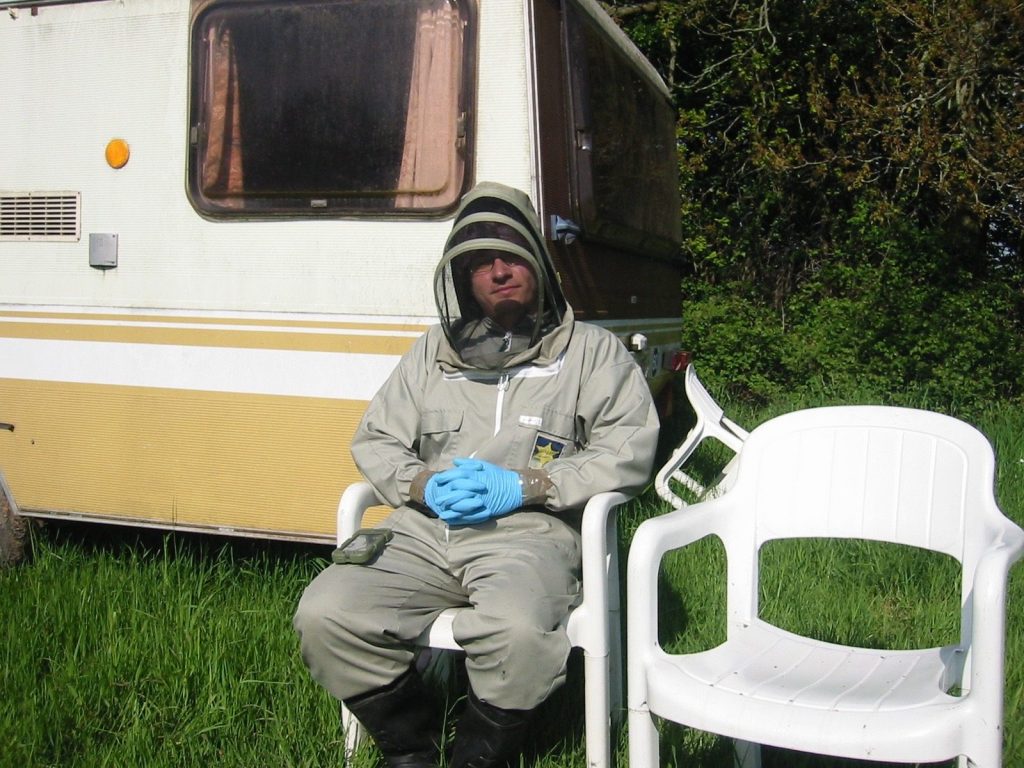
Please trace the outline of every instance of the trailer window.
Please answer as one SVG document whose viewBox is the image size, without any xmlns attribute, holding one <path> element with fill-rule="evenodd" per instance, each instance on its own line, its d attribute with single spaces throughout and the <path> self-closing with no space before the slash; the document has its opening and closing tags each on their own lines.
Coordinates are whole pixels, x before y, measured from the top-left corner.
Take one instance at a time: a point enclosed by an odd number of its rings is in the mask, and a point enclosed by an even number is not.
<svg viewBox="0 0 1024 768">
<path fill-rule="evenodd" d="M 638 251 L 672 254 L 681 240 L 675 145 L 675 110 L 664 93 L 639 72 L 634 62 L 591 17 L 570 4 L 567 16 L 575 146 L 575 168 L 574 192 L 582 225 L 587 238 Z"/>
<path fill-rule="evenodd" d="M 468 185 L 472 142 L 470 94 L 474 92 L 474 23 L 469 2 L 452 0 L 198 0 L 192 34 L 191 122 L 188 179 L 192 203 L 204 214 L 232 216 L 275 215 L 338 215 L 386 212 L 429 214 L 450 210 Z"/>
</svg>

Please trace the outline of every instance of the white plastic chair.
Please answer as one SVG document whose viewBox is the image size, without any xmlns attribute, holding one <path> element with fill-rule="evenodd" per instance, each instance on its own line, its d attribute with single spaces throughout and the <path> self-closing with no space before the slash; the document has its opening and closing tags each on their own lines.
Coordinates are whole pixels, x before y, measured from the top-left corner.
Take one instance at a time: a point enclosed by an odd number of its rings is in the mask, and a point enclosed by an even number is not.
<svg viewBox="0 0 1024 768">
<path fill-rule="evenodd" d="M 723 410 L 715 401 L 697 377 L 696 371 L 692 363 L 687 366 L 685 373 L 685 391 L 696 416 L 696 423 L 657 474 L 655 480 L 655 489 L 659 496 L 678 510 L 687 504 L 672 488 L 670 481 L 674 481 L 689 489 L 700 498 L 708 495 L 709 489 L 682 470 L 683 465 L 687 462 L 704 439 L 713 437 L 737 453 L 748 435 L 747 431 L 726 417 Z M 717 490 L 726 490 L 730 484 L 734 462 L 730 461 L 723 470 L 717 486 Z"/>
<path fill-rule="evenodd" d="M 611 763 L 610 735 L 613 717 L 622 712 L 621 656 L 616 508 L 630 498 L 620 492 L 603 492 L 592 497 L 585 507 L 582 519 L 582 572 L 584 589 L 581 603 L 567 616 L 567 633 L 573 647 L 582 649 L 584 656 L 585 716 L 587 768 L 608 768 Z M 338 506 L 337 535 L 339 544 L 357 531 L 366 509 L 379 503 L 371 486 L 363 481 L 347 487 Z M 460 609 L 449 609 L 442 612 L 417 641 L 421 646 L 440 649 L 459 650 L 452 633 L 452 621 Z M 346 708 L 342 707 L 342 722 L 345 730 L 346 750 L 351 755 L 361 737 L 361 726 Z"/>
<path fill-rule="evenodd" d="M 627 660 L 630 767 L 658 766 L 658 736 L 652 716 L 755 743 L 849 758 L 899 762 L 935 762 L 959 756 L 960 765 L 996 768 L 1001 765 L 1006 584 L 1010 567 L 1024 551 L 1024 532 L 1001 514 L 993 495 L 994 453 L 983 435 L 962 421 L 934 413 L 899 408 L 853 406 L 799 411 L 769 421 L 754 430 L 742 447 L 734 486 L 724 495 L 642 523 L 632 540 L 628 566 Z M 795 537 L 860 538 L 921 547 L 955 557 L 962 565 L 960 643 L 921 650 L 870 650 L 820 642 L 781 630 L 758 618 L 758 551 L 766 540 Z M 657 580 L 662 556 L 708 535 L 721 538 L 728 560 L 727 641 L 716 648 L 694 654 L 670 655 L 658 645 Z M 747 752 L 747 766 L 759 765 L 759 749 Z"/>
</svg>

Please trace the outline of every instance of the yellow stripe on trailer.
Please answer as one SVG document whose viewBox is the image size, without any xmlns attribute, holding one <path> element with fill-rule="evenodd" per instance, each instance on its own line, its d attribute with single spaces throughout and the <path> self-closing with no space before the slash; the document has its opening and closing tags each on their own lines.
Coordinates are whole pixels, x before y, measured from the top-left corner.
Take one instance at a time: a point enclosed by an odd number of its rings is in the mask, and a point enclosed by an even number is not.
<svg viewBox="0 0 1024 768">
<path fill-rule="evenodd" d="M 182 529 L 214 530 L 251 535 L 329 541 L 334 535 L 336 505 L 345 486 L 359 479 L 348 448 L 367 401 L 423 326 L 374 326 L 276 323 L 273 330 L 252 330 L 250 321 L 178 322 L 168 318 L 100 323 L 96 317 L 46 315 L 13 320 L 8 312 L 0 322 L 0 420 L 13 428 L 0 432 L 0 469 L 23 515 L 64 516 Z"/>
</svg>

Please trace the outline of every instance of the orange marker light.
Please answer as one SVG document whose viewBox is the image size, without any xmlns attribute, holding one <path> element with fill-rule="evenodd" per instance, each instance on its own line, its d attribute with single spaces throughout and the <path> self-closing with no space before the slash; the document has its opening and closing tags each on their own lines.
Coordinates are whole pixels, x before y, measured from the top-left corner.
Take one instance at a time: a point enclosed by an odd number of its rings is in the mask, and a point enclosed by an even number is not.
<svg viewBox="0 0 1024 768">
<path fill-rule="evenodd" d="M 127 164 L 130 154 L 129 145 L 124 139 L 116 138 L 109 141 L 106 147 L 105 154 L 106 161 L 111 168 L 119 169 Z"/>
</svg>

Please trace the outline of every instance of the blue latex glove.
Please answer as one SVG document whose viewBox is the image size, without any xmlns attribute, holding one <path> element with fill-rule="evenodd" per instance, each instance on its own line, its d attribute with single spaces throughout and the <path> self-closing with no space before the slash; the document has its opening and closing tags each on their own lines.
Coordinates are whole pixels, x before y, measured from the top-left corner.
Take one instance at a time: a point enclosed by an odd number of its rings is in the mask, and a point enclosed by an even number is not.
<svg viewBox="0 0 1024 768">
<path fill-rule="evenodd" d="M 521 481 L 518 473 L 481 460 L 456 458 L 454 472 L 460 473 L 457 480 L 453 480 L 446 484 L 452 488 L 451 495 L 446 498 L 438 515 L 450 525 L 471 525 L 508 514 L 521 506 L 523 501 Z M 477 491 L 472 488 L 473 481 L 484 489 Z"/>
<path fill-rule="evenodd" d="M 441 518 L 445 519 L 452 514 L 451 505 L 473 499 L 486 492 L 486 486 L 474 477 L 474 473 L 468 470 L 456 468 L 440 472 L 430 477 L 424 489 L 424 499 L 428 507 Z"/>
</svg>

